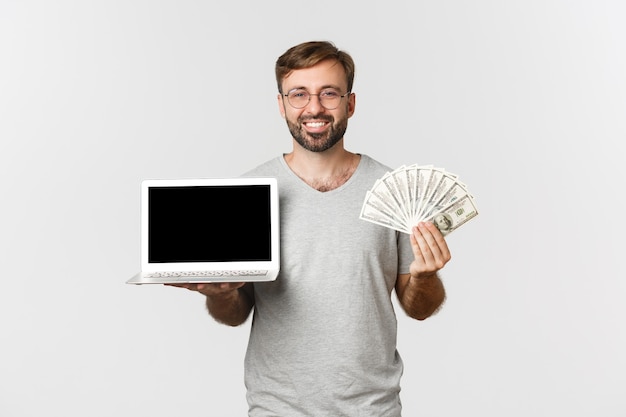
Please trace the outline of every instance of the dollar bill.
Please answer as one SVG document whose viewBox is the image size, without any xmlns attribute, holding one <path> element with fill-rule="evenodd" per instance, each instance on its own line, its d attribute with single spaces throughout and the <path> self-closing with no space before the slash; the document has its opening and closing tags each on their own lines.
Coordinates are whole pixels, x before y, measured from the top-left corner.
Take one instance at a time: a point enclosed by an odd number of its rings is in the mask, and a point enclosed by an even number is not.
<svg viewBox="0 0 626 417">
<path fill-rule="evenodd" d="M 476 216 L 478 213 L 472 197 L 469 195 L 465 195 L 465 196 L 451 204 L 447 207 L 425 219 L 425 221 L 432 221 L 444 236 L 445 236 L 458 228 Z"/>
<path fill-rule="evenodd" d="M 473 196 L 469 193 L 466 184 L 460 181 L 458 175 L 448 172 L 444 169 L 428 165 L 411 164 L 407 166 L 403 165 L 385 174 L 375 182 L 371 189 L 367 191 L 360 214 L 361 219 L 408 234 L 412 233 L 412 227 L 422 221 L 432 221 L 445 236 L 471 219 L 478 214 Z"/>
<path fill-rule="evenodd" d="M 389 228 L 405 233 L 407 233 L 407 225 L 396 220 L 395 214 L 388 211 L 385 206 L 381 211 L 381 206 L 374 201 L 378 198 L 373 194 L 369 193 L 369 201 L 365 202 L 362 207 L 360 215 L 361 219 Z"/>
<path fill-rule="evenodd" d="M 453 183 L 450 185 L 443 181 L 439 192 L 435 192 L 431 198 L 426 204 L 421 214 L 421 218 L 426 218 L 430 217 L 435 213 L 448 206 L 457 200 L 467 195 L 468 195 L 466 186 L 462 183 L 455 180 L 457 179 L 449 179 Z"/>
</svg>

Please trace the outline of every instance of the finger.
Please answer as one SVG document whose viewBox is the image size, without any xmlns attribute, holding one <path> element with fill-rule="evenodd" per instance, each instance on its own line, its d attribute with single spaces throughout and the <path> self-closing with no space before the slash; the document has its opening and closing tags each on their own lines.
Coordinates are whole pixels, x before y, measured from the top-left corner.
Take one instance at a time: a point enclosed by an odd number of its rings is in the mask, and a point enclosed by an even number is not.
<svg viewBox="0 0 626 417">
<path fill-rule="evenodd" d="M 412 228 L 412 233 L 410 236 L 410 241 L 412 249 L 415 259 L 423 261 L 423 257 L 422 250 L 420 246 L 420 241 L 419 243 L 418 239 L 422 239 L 423 241 L 423 238 L 421 238 L 421 233 L 417 228 L 417 226 L 416 226 Z"/>
<path fill-rule="evenodd" d="M 212 283 L 198 284 L 198 291 L 206 295 L 217 295 L 237 290 L 239 288 L 246 284 L 244 282 L 224 282 L 220 283 Z"/>
<path fill-rule="evenodd" d="M 412 229 L 411 239 L 415 260 L 411 263 L 410 271 L 412 276 L 420 276 L 429 275 L 436 271 L 432 253 L 422 233 L 417 226 Z"/>
<path fill-rule="evenodd" d="M 170 286 L 180 288 L 184 288 L 190 291 L 194 291 L 202 294 L 207 295 L 215 294 L 220 292 L 220 284 L 200 283 L 167 283 L 166 286 Z"/>
<path fill-rule="evenodd" d="M 419 225 L 414 227 L 413 228 L 412 240 L 416 243 L 413 247 L 414 256 L 418 259 L 422 259 L 426 263 L 431 262 L 433 258 L 433 255 L 430 247 Z"/>
<path fill-rule="evenodd" d="M 433 223 L 420 223 L 417 227 L 418 231 L 420 232 L 424 242 L 432 253 L 434 258 L 446 262 L 450 259 L 450 251 L 446 242 L 441 233 Z"/>
<path fill-rule="evenodd" d="M 449 261 L 451 257 L 449 249 L 446 241 L 443 235 L 435 225 L 431 222 L 424 222 L 421 229 L 426 241 L 428 242 L 431 249 L 437 256 L 439 258 L 445 262 Z"/>
<path fill-rule="evenodd" d="M 423 240 L 424 244 L 428 246 L 428 250 L 427 251 L 423 248 L 424 253 L 430 254 L 430 256 L 424 256 L 425 262 L 427 265 L 427 269 L 434 271 L 441 270 L 450 259 L 450 254 L 445 240 L 438 229 L 431 223 L 420 223 L 417 228 L 420 233 Z"/>
<path fill-rule="evenodd" d="M 196 290 L 201 293 L 205 295 L 216 295 L 225 292 L 226 287 L 227 283 L 200 283 L 196 285 Z"/>
<path fill-rule="evenodd" d="M 245 282 L 224 282 L 220 283 L 169 283 L 163 285 L 181 288 L 185 288 L 191 291 L 195 291 L 207 296 L 217 295 L 235 290 L 245 285 Z"/>
<path fill-rule="evenodd" d="M 166 283 L 162 285 L 168 286 L 175 287 L 179 288 L 192 289 L 191 286 L 194 284 L 186 283 Z"/>
</svg>

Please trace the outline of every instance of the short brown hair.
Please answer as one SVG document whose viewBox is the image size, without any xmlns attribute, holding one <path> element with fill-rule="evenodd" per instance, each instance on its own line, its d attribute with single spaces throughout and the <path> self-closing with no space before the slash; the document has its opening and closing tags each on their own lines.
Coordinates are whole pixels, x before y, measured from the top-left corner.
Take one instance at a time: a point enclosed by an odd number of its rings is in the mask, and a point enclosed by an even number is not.
<svg viewBox="0 0 626 417">
<path fill-rule="evenodd" d="M 341 64 L 345 70 L 348 92 L 352 92 L 355 70 L 355 66 L 353 60 L 349 54 L 338 49 L 333 43 L 326 41 L 311 41 L 294 46 L 287 50 L 284 54 L 280 56 L 276 62 L 275 71 L 278 90 L 282 95 L 282 81 L 286 77 L 294 70 L 311 67 L 325 60 L 334 60 Z"/>
</svg>

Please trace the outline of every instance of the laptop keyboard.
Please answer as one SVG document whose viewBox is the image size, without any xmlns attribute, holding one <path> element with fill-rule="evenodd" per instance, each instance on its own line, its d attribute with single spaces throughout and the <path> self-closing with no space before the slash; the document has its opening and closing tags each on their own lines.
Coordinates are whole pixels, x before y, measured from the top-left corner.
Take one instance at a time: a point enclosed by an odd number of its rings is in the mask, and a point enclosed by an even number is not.
<svg viewBox="0 0 626 417">
<path fill-rule="evenodd" d="M 224 270 L 222 271 L 177 271 L 155 272 L 146 274 L 145 276 L 151 278 L 186 278 L 219 277 L 234 277 L 257 276 L 266 275 L 268 271 L 266 270 Z"/>
</svg>

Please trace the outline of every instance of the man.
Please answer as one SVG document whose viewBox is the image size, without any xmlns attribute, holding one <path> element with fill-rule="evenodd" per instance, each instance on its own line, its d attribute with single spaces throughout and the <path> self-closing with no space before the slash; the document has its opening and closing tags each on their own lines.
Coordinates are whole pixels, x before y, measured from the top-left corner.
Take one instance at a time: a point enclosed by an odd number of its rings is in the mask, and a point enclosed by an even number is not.
<svg viewBox="0 0 626 417">
<path fill-rule="evenodd" d="M 397 323 L 390 295 L 395 288 L 400 305 L 409 316 L 422 321 L 436 312 L 445 298 L 444 288 L 437 273 L 451 258 L 444 237 L 431 222 L 415 225 L 411 236 L 360 220 L 359 212 L 367 190 L 389 169 L 366 155 L 349 152 L 343 145 L 348 120 L 355 112 L 355 94 L 351 92 L 354 75 L 354 64 L 351 57 L 328 42 L 308 42 L 290 48 L 277 60 L 278 106 L 293 138 L 293 150 L 270 161 L 245 174 L 249 176 L 273 176 L 278 178 L 281 209 L 281 272 L 276 281 L 267 283 L 186 284 L 181 286 L 205 294 L 208 311 L 217 321 L 233 326 L 243 323 L 254 309 L 250 338 L 245 360 L 245 379 L 250 416 L 398 416 L 402 413 L 399 392 L 403 365 L 396 348 Z"/>
</svg>

